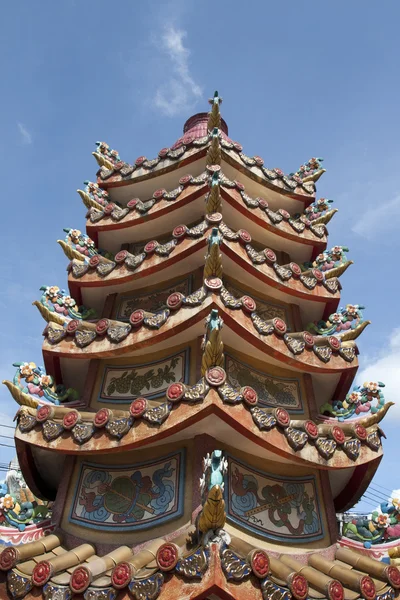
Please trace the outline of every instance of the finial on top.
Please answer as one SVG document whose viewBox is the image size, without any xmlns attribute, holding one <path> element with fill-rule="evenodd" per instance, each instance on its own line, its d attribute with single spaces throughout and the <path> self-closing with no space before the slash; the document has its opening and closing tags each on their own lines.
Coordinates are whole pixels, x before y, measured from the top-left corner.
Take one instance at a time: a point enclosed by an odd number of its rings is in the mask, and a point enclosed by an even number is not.
<svg viewBox="0 0 400 600">
<path fill-rule="evenodd" d="M 212 106 L 210 114 L 209 112 L 208 125 L 209 132 L 215 128 L 221 129 L 221 118 L 219 106 L 223 100 L 219 96 L 217 91 L 214 92 L 214 97 L 208 101 Z"/>
</svg>

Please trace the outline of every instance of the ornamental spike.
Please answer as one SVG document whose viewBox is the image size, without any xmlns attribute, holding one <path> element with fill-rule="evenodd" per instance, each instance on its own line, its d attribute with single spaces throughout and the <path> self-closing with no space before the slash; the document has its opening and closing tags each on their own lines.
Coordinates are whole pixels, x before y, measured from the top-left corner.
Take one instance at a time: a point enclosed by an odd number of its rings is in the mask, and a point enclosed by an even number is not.
<svg viewBox="0 0 400 600">
<path fill-rule="evenodd" d="M 210 185 L 210 190 L 206 197 L 206 213 L 208 214 L 218 212 L 220 212 L 222 207 L 220 189 L 219 173 L 218 171 L 213 174 Z"/>
<path fill-rule="evenodd" d="M 97 162 L 100 167 L 105 167 L 106 169 L 113 170 L 114 166 L 112 162 L 103 156 L 103 155 L 96 152 L 92 152 L 92 154 L 95 158 Z"/>
<path fill-rule="evenodd" d="M 62 248 L 65 254 L 69 260 L 71 260 L 75 259 L 81 262 L 84 262 L 84 256 L 79 252 L 73 248 L 63 240 L 57 240 L 57 242 Z"/>
<path fill-rule="evenodd" d="M 203 353 L 201 367 L 202 376 L 204 376 L 208 369 L 215 366 L 224 367 L 224 346 L 222 341 L 221 332 L 223 322 L 218 314 L 218 310 L 212 309 L 209 315 L 206 319 L 206 331 L 203 339 L 202 346 Z"/>
<path fill-rule="evenodd" d="M 205 262 L 203 279 L 214 276 L 215 277 L 221 278 L 223 273 L 222 260 L 222 256 L 220 250 L 221 237 L 218 228 L 213 228 L 211 233 L 208 239 L 208 252 L 206 256 L 206 262 Z"/>
<path fill-rule="evenodd" d="M 354 261 L 350 260 L 352 261 L 347 261 L 344 263 L 325 272 L 325 278 L 328 279 L 335 277 L 339 277 L 347 270 L 350 265 L 354 264 Z"/>
<path fill-rule="evenodd" d="M 215 127 L 212 134 L 211 143 L 209 147 L 207 152 L 206 163 L 207 166 L 212 165 L 221 165 L 221 149 L 219 137 L 219 128 Z"/>
<path fill-rule="evenodd" d="M 101 211 L 103 210 L 103 206 L 91 198 L 89 194 L 82 190 L 78 189 L 77 192 L 80 196 L 86 208 L 90 209 L 91 207 L 96 208 L 96 209 Z"/>
<path fill-rule="evenodd" d="M 52 322 L 56 323 L 60 325 L 64 325 L 66 323 L 67 319 L 59 314 L 51 311 L 39 301 L 35 300 L 31 305 L 36 306 L 40 313 L 43 318 L 47 323 Z"/>
<path fill-rule="evenodd" d="M 219 96 L 217 91 L 214 92 L 214 97 L 208 101 L 212 106 L 210 113 L 207 115 L 209 116 L 208 121 L 208 130 L 211 131 L 216 127 L 219 129 L 221 126 L 221 118 L 219 105 L 221 104 L 222 100 Z"/>
</svg>

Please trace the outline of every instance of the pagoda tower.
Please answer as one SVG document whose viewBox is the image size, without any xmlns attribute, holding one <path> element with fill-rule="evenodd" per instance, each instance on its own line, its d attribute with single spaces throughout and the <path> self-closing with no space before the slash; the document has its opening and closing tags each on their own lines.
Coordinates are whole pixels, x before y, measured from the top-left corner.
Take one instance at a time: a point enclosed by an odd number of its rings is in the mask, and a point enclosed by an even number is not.
<svg viewBox="0 0 400 600">
<path fill-rule="evenodd" d="M 391 600 L 399 594 L 400 570 L 340 544 L 336 514 L 352 507 L 368 487 L 382 457 L 380 422 L 388 409 L 379 382 L 351 389 L 358 366 L 356 339 L 366 326 L 362 306 L 347 304 L 340 308 L 340 277 L 351 264 L 344 246 L 327 247 L 327 225 L 335 212 L 329 199 L 316 199 L 316 182 L 323 173 L 322 160 L 314 157 L 289 176 L 276 168 L 267 168 L 260 156 L 249 156 L 229 137 L 227 124 L 220 115 L 221 99 L 216 91 L 209 112 L 196 114 L 185 123 L 182 137 L 151 160 L 142 155 L 130 165 L 105 143 L 99 141 L 93 154 L 99 166 L 96 182 L 87 181 L 79 194 L 87 210 L 86 233 L 68 228 L 59 243 L 68 259 L 68 293 L 55 286 L 41 288 L 41 298 L 34 303 L 45 320 L 43 349 L 44 367 L 19 362 L 13 381 L 4 381 L 18 405 L 15 439 L 19 462 L 27 484 L 36 498 L 53 502 L 52 528 L 34 542 L 5 548 L 0 555 L 0 597 L 99 600 L 268 599 Z"/>
</svg>

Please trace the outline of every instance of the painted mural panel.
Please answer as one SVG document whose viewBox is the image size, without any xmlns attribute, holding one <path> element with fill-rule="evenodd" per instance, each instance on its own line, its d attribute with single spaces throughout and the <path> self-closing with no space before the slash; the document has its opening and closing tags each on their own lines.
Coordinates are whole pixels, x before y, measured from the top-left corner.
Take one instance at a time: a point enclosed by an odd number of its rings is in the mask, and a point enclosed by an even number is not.
<svg viewBox="0 0 400 600">
<path fill-rule="evenodd" d="M 134 365 L 120 365 L 116 366 L 106 365 L 104 369 L 104 373 L 98 400 L 102 402 L 129 403 L 135 398 L 139 396 L 151 399 L 163 396 L 169 385 L 174 382 L 189 382 L 189 368 L 190 348 L 187 348 L 178 353 L 160 360 Z"/>
<path fill-rule="evenodd" d="M 284 408 L 291 413 L 304 413 L 301 387 L 299 379 L 295 378 L 285 378 L 267 374 L 255 369 L 231 356 L 227 354 L 225 356 L 225 367 L 229 381 L 233 387 L 238 387 L 251 386 L 257 391 L 260 405 L 268 407 L 275 407 L 279 406 Z"/>
<path fill-rule="evenodd" d="M 257 314 L 262 318 L 266 320 L 271 319 L 276 317 L 283 319 L 287 323 L 291 322 L 290 316 L 288 312 L 284 306 L 263 300 L 251 294 L 252 298 L 256 301 L 257 309 Z M 229 282 L 224 282 L 226 289 L 234 296 L 238 298 L 248 294 L 248 293 L 228 281 Z"/>
<path fill-rule="evenodd" d="M 281 477 L 256 470 L 232 457 L 228 457 L 228 470 L 227 477 L 228 481 L 225 486 L 228 511 L 228 518 L 239 525 L 260 535 L 275 540 L 300 543 L 321 539 L 324 535 L 319 506 L 315 476 L 299 477 Z"/>
<path fill-rule="evenodd" d="M 191 293 L 192 289 L 192 277 L 188 277 L 188 278 L 154 291 L 153 293 L 141 294 L 133 293 L 119 297 L 115 318 L 126 322 L 133 311 L 140 308 L 140 309 L 151 312 L 156 312 L 166 307 L 166 301 L 169 295 L 175 291 L 187 295 Z"/>
<path fill-rule="evenodd" d="M 85 527 L 109 530 L 138 530 L 153 527 L 183 514 L 185 455 L 184 450 L 157 460 L 123 467 L 88 463 L 82 463 L 70 515 L 70 521 Z"/>
</svg>

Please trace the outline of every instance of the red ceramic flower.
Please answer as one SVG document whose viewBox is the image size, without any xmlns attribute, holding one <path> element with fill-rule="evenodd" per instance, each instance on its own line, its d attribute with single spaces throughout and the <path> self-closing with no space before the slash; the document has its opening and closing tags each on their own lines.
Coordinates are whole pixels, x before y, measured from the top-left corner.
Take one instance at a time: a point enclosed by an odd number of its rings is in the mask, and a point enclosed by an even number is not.
<svg viewBox="0 0 400 600">
<path fill-rule="evenodd" d="M 308 583 L 305 577 L 299 573 L 294 573 L 291 578 L 290 585 L 290 590 L 293 596 L 297 600 L 305 600 L 308 596 L 309 587 L 308 589 Z"/>
<path fill-rule="evenodd" d="M 47 404 L 43 404 L 45 405 L 42 405 L 38 408 L 36 416 L 36 420 L 40 423 L 45 422 L 45 421 L 53 416 L 54 409 L 49 405 Z"/>
<path fill-rule="evenodd" d="M 139 418 L 146 412 L 147 408 L 147 401 L 144 397 L 139 397 L 134 400 L 131 404 L 129 410 L 131 416 L 135 418 Z"/>
<path fill-rule="evenodd" d="M 173 292 L 167 299 L 166 303 L 168 307 L 172 310 L 176 310 L 180 308 L 182 304 L 184 297 L 182 293 L 178 292 Z"/>
<path fill-rule="evenodd" d="M 162 198 L 167 191 L 165 191 L 167 190 L 162 188 L 157 190 L 153 193 L 153 198 L 157 200 Z"/>
<path fill-rule="evenodd" d="M 249 406 L 253 406 L 257 405 L 258 401 L 258 395 L 256 391 L 251 387 L 250 386 L 246 386 L 242 388 L 241 389 L 241 393 L 243 397 L 244 402 Z"/>
<path fill-rule="evenodd" d="M 189 184 L 192 181 L 193 177 L 192 175 L 185 175 L 179 179 L 179 184 L 184 186 Z"/>
<path fill-rule="evenodd" d="M 139 156 L 135 161 L 135 165 L 138 167 L 142 166 L 145 161 L 147 160 L 145 156 Z"/>
<path fill-rule="evenodd" d="M 64 415 L 63 420 L 63 425 L 66 430 L 70 430 L 71 429 L 75 426 L 79 419 L 79 415 L 78 411 L 74 410 L 70 411 Z"/>
<path fill-rule="evenodd" d="M 208 369 L 205 376 L 208 383 L 213 386 L 219 386 L 224 384 L 226 380 L 226 374 L 224 370 L 220 367 L 216 366 L 217 367 L 212 367 Z"/>
<path fill-rule="evenodd" d="M 330 581 L 327 587 L 327 595 L 329 599 L 330 600 L 344 600 L 344 590 L 342 585 L 339 581 L 335 580 L 331 580 L 333 581 Z"/>
<path fill-rule="evenodd" d="M 255 576 L 262 579 L 268 576 L 270 569 L 270 562 L 268 556 L 266 552 L 262 550 L 254 550 L 250 556 L 250 562 L 252 570 Z"/>
<path fill-rule="evenodd" d="M 69 321 L 66 328 L 67 333 L 72 334 L 74 334 L 78 328 L 79 325 L 79 321 L 75 319 L 73 319 Z"/>
<path fill-rule="evenodd" d="M 114 588 L 118 589 L 122 589 L 127 586 L 130 582 L 133 576 L 134 572 L 133 565 L 127 562 L 122 562 L 117 564 L 114 568 L 112 572 L 111 578 L 111 582 Z"/>
<path fill-rule="evenodd" d="M 307 420 L 304 425 L 304 428 L 308 436 L 312 439 L 317 439 L 319 435 L 318 427 L 317 426 L 312 420 Z"/>
<path fill-rule="evenodd" d="M 115 207 L 115 205 L 111 203 L 108 203 L 103 209 L 103 210 L 106 215 L 110 215 L 111 214 Z"/>
<path fill-rule="evenodd" d="M 236 187 L 239 191 L 243 191 L 245 190 L 245 186 L 240 182 L 235 180 L 234 182 L 236 186 Z"/>
<path fill-rule="evenodd" d="M 158 245 L 158 242 L 155 240 L 151 240 L 146 244 L 144 248 L 144 252 L 147 254 L 150 254 L 154 252 Z"/>
<path fill-rule="evenodd" d="M 256 200 L 258 200 L 259 207 L 263 209 L 267 209 L 269 205 L 268 206 L 268 202 L 265 199 L 261 198 L 256 198 Z"/>
<path fill-rule="evenodd" d="M 273 320 L 273 325 L 275 332 L 279 334 L 279 335 L 283 335 L 285 334 L 287 330 L 287 326 L 285 322 L 281 319 L 277 317 L 276 316 Z"/>
<path fill-rule="evenodd" d="M 100 319 L 96 324 L 96 333 L 99 335 L 104 335 L 107 331 L 110 324 L 110 322 L 108 319 L 102 318 L 104 319 Z"/>
<path fill-rule="evenodd" d="M 277 175 L 281 177 L 285 174 L 284 173 L 281 169 L 275 168 L 274 170 Z"/>
<path fill-rule="evenodd" d="M 318 282 L 322 282 L 324 280 L 324 276 L 322 272 L 318 269 L 312 269 L 312 274 L 314 277 Z"/>
<path fill-rule="evenodd" d="M 91 268 L 95 268 L 99 265 L 100 261 L 100 258 L 98 254 L 96 254 L 90 258 L 89 263 L 89 264 Z"/>
<path fill-rule="evenodd" d="M 301 275 L 301 270 L 300 266 L 296 263 L 295 262 L 291 262 L 289 265 L 289 267 L 293 275 L 297 277 Z"/>
<path fill-rule="evenodd" d="M 141 326 L 144 320 L 145 316 L 145 314 L 143 310 L 139 309 L 137 310 L 136 310 L 130 315 L 129 320 L 131 324 L 133 327 L 137 327 Z"/>
<path fill-rule="evenodd" d="M 222 285 L 222 281 L 220 278 L 216 277 L 209 277 L 204 280 L 205 285 L 208 289 L 212 290 L 216 290 L 221 289 Z"/>
<path fill-rule="evenodd" d="M 38 586 L 44 586 L 52 575 L 52 569 L 50 563 L 47 561 L 40 561 L 34 568 L 32 574 L 32 581 L 33 585 Z"/>
<path fill-rule="evenodd" d="M 123 263 L 126 259 L 128 255 L 128 251 L 126 250 L 121 250 L 116 254 L 114 259 L 117 264 L 119 264 Z"/>
<path fill-rule="evenodd" d="M 251 243 L 252 239 L 250 234 L 245 230 L 244 229 L 240 229 L 238 232 L 239 236 L 239 239 L 242 243 L 247 244 Z"/>
<path fill-rule="evenodd" d="M 96 412 L 94 419 L 94 423 L 95 427 L 100 428 L 104 427 L 108 422 L 111 418 L 112 414 L 111 411 L 107 408 L 103 408 Z"/>
<path fill-rule="evenodd" d="M 185 387 L 182 383 L 178 382 L 169 385 L 166 392 L 167 399 L 172 402 L 177 402 L 182 399 L 185 393 Z"/>
<path fill-rule="evenodd" d="M 192 144 L 195 138 L 192 134 L 185 134 L 182 139 L 182 140 L 185 145 L 189 145 Z"/>
<path fill-rule="evenodd" d="M 311 348 L 313 347 L 314 343 L 314 336 L 310 333 L 308 332 L 304 332 L 303 335 L 303 339 L 306 345 L 306 347 Z"/>
<path fill-rule="evenodd" d="M 339 338 L 335 336 L 329 336 L 328 339 L 329 346 L 335 351 L 339 350 L 341 346 L 341 342 Z"/>
<path fill-rule="evenodd" d="M 139 201 L 139 199 L 135 198 L 136 199 L 132 199 L 127 203 L 127 207 L 131 209 L 135 208 L 135 207 Z"/>
<path fill-rule="evenodd" d="M 207 165 L 207 170 L 212 173 L 219 172 L 221 169 L 220 165 Z"/>
<path fill-rule="evenodd" d="M 171 543 L 163 543 L 157 551 L 156 557 L 156 561 L 159 568 L 163 571 L 169 571 L 173 569 L 176 565 L 179 559 L 178 548 L 175 544 Z"/>
<path fill-rule="evenodd" d="M 264 161 L 261 157 L 256 155 L 256 156 L 253 157 L 258 167 L 259 165 L 259 167 L 263 166 L 264 162 Z"/>
<path fill-rule="evenodd" d="M 70 587 L 73 592 L 77 594 L 82 593 L 88 588 L 92 580 L 92 577 L 90 572 L 87 568 L 83 566 L 78 566 L 73 572 L 70 579 Z"/>
<path fill-rule="evenodd" d="M 270 248 L 265 248 L 264 250 L 264 254 L 268 262 L 272 263 L 276 263 L 277 257 L 276 259 L 276 255 L 273 250 L 269 249 Z"/>
<path fill-rule="evenodd" d="M 288 427 L 290 423 L 290 417 L 288 412 L 284 409 L 280 407 L 278 407 L 275 411 L 275 416 L 278 424 L 282 427 Z"/>
<path fill-rule="evenodd" d="M 387 567 L 386 567 L 384 572 L 389 582 L 395 589 L 399 589 L 400 587 L 400 570 L 395 566 L 391 565 Z M 0 556 L 0 560 L 1 562 L 1 558 Z"/>
<path fill-rule="evenodd" d="M 250 314 L 256 310 L 256 303 L 252 297 L 248 296 L 243 296 L 241 299 L 242 309 L 246 312 Z"/>
<path fill-rule="evenodd" d="M 238 152 L 242 152 L 243 148 L 241 144 L 237 142 L 233 142 L 233 146 L 236 151 Z"/>
<path fill-rule="evenodd" d="M 374 583 L 370 576 L 363 576 L 360 581 L 360 591 L 365 600 L 374 600 L 376 596 L 376 588 Z"/>
<path fill-rule="evenodd" d="M 343 444 L 345 440 L 345 436 L 344 432 L 342 428 L 338 426 L 333 426 L 331 430 L 332 437 L 334 440 L 338 445 L 342 445 Z"/>
<path fill-rule="evenodd" d="M 163 148 L 159 151 L 158 156 L 161 158 L 165 158 L 167 155 L 170 149 L 168 148 Z"/>
<path fill-rule="evenodd" d="M 186 235 L 187 231 L 187 229 L 186 225 L 178 225 L 173 229 L 172 236 L 176 239 L 182 238 Z"/>
<path fill-rule="evenodd" d="M 18 554 L 17 550 L 13 547 L 6 547 L 0 554 L 0 571 L 7 571 L 15 566 L 18 559 Z"/>
<path fill-rule="evenodd" d="M 359 439 L 362 441 L 366 440 L 368 434 L 366 428 L 359 423 L 356 423 L 354 427 L 354 432 L 358 439 Z"/>
</svg>

